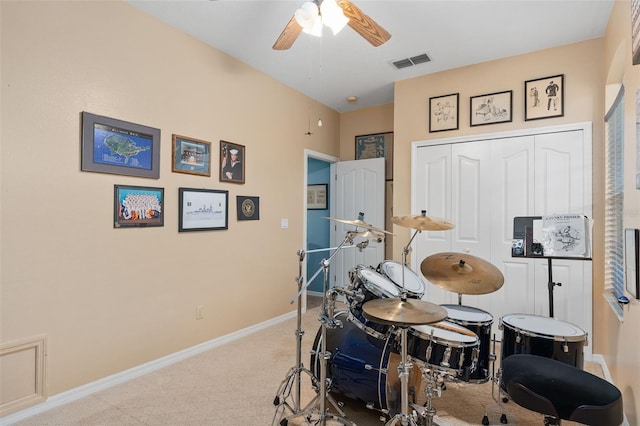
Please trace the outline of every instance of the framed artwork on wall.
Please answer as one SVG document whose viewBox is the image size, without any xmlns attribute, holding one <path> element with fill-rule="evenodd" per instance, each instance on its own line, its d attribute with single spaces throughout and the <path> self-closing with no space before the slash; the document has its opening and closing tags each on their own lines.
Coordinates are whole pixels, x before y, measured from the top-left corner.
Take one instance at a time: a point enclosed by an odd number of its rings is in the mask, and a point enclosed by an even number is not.
<svg viewBox="0 0 640 426">
<path fill-rule="evenodd" d="M 326 210 L 328 207 L 328 184 L 311 184 L 307 186 L 307 210 Z"/>
<path fill-rule="evenodd" d="M 206 141 L 195 139 L 173 134 L 172 137 L 172 172 L 206 176 L 211 176 L 211 143 Z"/>
<path fill-rule="evenodd" d="M 470 126 L 476 126 L 508 122 L 512 122 L 512 90 L 499 92 L 470 97 Z"/>
<path fill-rule="evenodd" d="M 227 182 L 245 184 L 245 146 L 221 140 L 220 143 L 220 182 Z"/>
<path fill-rule="evenodd" d="M 393 132 L 387 132 L 376 134 L 360 135 L 355 137 L 355 156 L 356 160 L 375 158 L 385 158 L 385 180 L 393 180 Z"/>
<path fill-rule="evenodd" d="M 452 94 L 434 97 L 429 98 L 429 132 L 435 132 L 451 130 L 457 130 L 459 127 L 459 93 Z"/>
<path fill-rule="evenodd" d="M 525 81 L 524 92 L 525 96 L 525 121 L 557 117 L 562 117 L 564 114 L 564 74 Z"/>
<path fill-rule="evenodd" d="M 626 288 L 627 292 L 631 294 L 635 299 L 640 299 L 640 262 L 639 258 L 640 252 L 640 230 L 636 229 L 625 229 L 625 266 Z"/>
<path fill-rule="evenodd" d="M 164 188 L 124 185 L 114 185 L 114 228 L 164 226 Z"/>
<path fill-rule="evenodd" d="M 260 208 L 259 197 L 253 196 L 236 196 L 237 218 L 238 221 L 259 220 L 260 214 Z"/>
<path fill-rule="evenodd" d="M 82 111 L 82 153 L 81 170 L 88 171 L 159 179 L 160 166 L 160 130 L 155 128 L 97 115 Z"/>
<path fill-rule="evenodd" d="M 632 64 L 635 65 L 640 64 L 640 0 L 631 0 L 631 19 L 632 23 L 631 27 L 632 45 Z"/>
<path fill-rule="evenodd" d="M 220 190 L 185 188 L 179 188 L 179 232 L 196 231 L 217 230 L 228 229 L 228 191 Z"/>
</svg>

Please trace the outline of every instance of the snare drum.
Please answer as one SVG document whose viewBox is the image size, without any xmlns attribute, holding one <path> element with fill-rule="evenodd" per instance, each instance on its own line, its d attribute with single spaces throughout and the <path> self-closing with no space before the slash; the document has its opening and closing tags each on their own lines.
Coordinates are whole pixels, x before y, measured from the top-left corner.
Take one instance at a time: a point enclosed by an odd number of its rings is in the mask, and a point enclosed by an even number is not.
<svg viewBox="0 0 640 426">
<path fill-rule="evenodd" d="M 349 318 L 356 326 L 371 335 L 380 339 L 384 339 L 391 326 L 383 324 L 370 321 L 365 318 L 363 313 L 362 306 L 370 300 L 384 298 L 395 298 L 399 297 L 399 292 L 393 283 L 369 267 L 359 265 L 354 269 L 349 272 L 352 281 L 350 289 L 356 295 L 348 297 L 351 314 Z"/>
<path fill-rule="evenodd" d="M 421 299 L 424 294 L 426 286 L 424 280 L 408 267 L 404 265 L 404 287 L 407 292 L 407 297 L 412 298 Z M 399 291 L 401 291 L 403 287 L 403 280 L 402 273 L 403 265 L 393 261 L 384 261 L 378 265 L 377 271 L 387 277 L 395 284 Z"/>
<path fill-rule="evenodd" d="M 478 383 L 486 383 L 490 378 L 490 371 L 489 366 L 491 350 L 491 330 L 493 322 L 493 316 L 488 312 L 468 306 L 449 304 L 445 304 L 441 306 L 447 310 L 448 316 L 447 320 L 462 326 L 473 332 L 479 337 L 480 344 L 477 368 L 470 372 L 469 382 Z"/>
<path fill-rule="evenodd" d="M 349 397 L 365 403 L 368 408 L 385 411 L 392 416 L 401 410 L 401 384 L 398 373 L 398 367 L 401 361 L 401 356 L 394 348 L 394 341 L 399 338 L 393 333 L 389 333 L 385 339 L 378 339 L 369 335 L 346 320 L 348 312 L 340 312 L 335 315 L 335 319 L 342 320 L 343 328 L 330 328 L 326 330 L 326 350 L 331 353 L 327 363 L 326 376 L 331 382 L 331 389 Z M 316 377 L 320 377 L 320 359 L 317 355 L 321 349 L 321 327 L 315 337 L 311 359 L 311 368 Z M 408 386 L 417 390 L 421 383 L 421 373 L 415 364 L 409 374 Z"/>
<path fill-rule="evenodd" d="M 554 318 L 525 314 L 511 314 L 501 317 L 499 328 L 503 330 L 501 350 L 501 359 L 514 354 L 531 354 L 549 358 L 583 369 L 584 363 L 583 347 L 587 344 L 587 333 L 575 325 Z"/>
<path fill-rule="evenodd" d="M 467 329 L 449 321 L 440 321 L 440 322 L 428 325 L 411 326 L 407 334 L 407 353 L 414 359 L 419 360 L 439 370 L 447 372 L 457 379 L 465 380 L 471 370 L 475 369 L 477 364 L 480 343 L 476 334 Z"/>
</svg>

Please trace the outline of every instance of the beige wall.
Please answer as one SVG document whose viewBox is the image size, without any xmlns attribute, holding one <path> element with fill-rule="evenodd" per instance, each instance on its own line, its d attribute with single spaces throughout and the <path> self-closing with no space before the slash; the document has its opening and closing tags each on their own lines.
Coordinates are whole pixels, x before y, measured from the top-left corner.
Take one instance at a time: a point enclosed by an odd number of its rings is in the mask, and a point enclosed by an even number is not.
<svg viewBox="0 0 640 426">
<path fill-rule="evenodd" d="M 304 149 L 339 156 L 339 114 L 264 75 L 122 2 L 0 2 L 2 53 L 1 84 L 1 282 L 1 342 L 3 346 L 44 334 L 47 339 L 47 393 L 53 395 L 295 310 L 289 302 L 296 292 L 297 252 L 302 245 Z M 80 171 L 80 114 L 83 110 L 162 129 L 160 179 L 156 180 Z M 177 233 L 178 187 L 210 188 L 229 191 L 229 229 L 225 231 Z M 113 229 L 113 190 L 114 184 L 157 186 L 165 188 L 165 227 L 140 229 Z M 171 172 L 171 133 L 213 142 L 213 176 L 209 178 Z M 246 145 L 246 183 L 242 185 L 218 182 L 219 139 Z M 236 195 L 260 196 L 260 221 L 236 221 Z M 306 137 L 308 105 L 314 116 L 323 116 L 324 126 Z M 197 305 L 204 305 L 204 320 L 195 320 Z M 289 229 L 281 229 L 281 218 L 289 219 Z"/>
</svg>

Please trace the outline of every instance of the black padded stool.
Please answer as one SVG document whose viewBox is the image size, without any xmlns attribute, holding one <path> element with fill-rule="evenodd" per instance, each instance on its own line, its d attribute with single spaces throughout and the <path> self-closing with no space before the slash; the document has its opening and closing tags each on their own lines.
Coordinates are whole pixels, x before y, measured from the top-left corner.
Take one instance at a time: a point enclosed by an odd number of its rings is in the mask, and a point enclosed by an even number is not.
<svg viewBox="0 0 640 426">
<path fill-rule="evenodd" d="M 609 382 L 594 375 L 564 363 L 548 358 L 526 354 L 517 354 L 506 357 L 502 362 L 502 385 L 512 401 L 525 408 L 545 415 L 545 424 L 560 424 L 562 419 L 590 425 L 607 426 L 617 426 L 623 423 L 624 418 L 622 397 L 620 391 Z"/>
</svg>

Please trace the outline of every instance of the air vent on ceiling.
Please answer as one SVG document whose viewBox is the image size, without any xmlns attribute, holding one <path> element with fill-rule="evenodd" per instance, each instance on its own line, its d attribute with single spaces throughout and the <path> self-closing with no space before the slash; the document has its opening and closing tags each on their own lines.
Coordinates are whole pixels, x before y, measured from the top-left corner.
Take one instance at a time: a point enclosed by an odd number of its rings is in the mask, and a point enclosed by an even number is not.
<svg viewBox="0 0 640 426">
<path fill-rule="evenodd" d="M 412 66 L 424 63 L 430 62 L 431 60 L 427 54 L 423 54 L 404 59 L 399 60 L 392 63 L 398 69 L 406 68 Z"/>
</svg>

